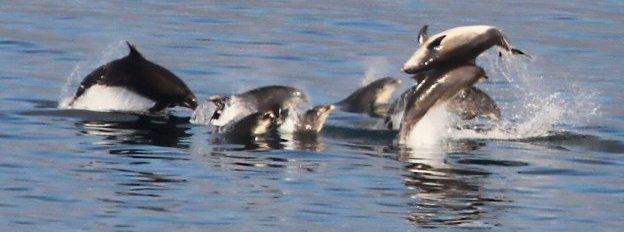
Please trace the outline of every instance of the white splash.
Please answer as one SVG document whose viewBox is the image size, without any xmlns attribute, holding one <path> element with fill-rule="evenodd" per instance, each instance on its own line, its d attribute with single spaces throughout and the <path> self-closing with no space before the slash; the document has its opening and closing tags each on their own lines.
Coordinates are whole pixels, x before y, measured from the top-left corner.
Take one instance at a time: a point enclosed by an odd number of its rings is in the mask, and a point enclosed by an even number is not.
<svg viewBox="0 0 624 232">
<path fill-rule="evenodd" d="M 224 126 L 228 124 L 233 121 L 240 119 L 254 112 L 248 106 L 242 103 L 235 95 L 225 102 L 225 106 L 222 111 L 218 119 L 211 120 L 212 116 L 217 109 L 215 105 L 210 100 L 205 100 L 199 104 L 191 117 L 190 122 L 194 124 L 209 125 L 220 126 Z"/>
<path fill-rule="evenodd" d="M 550 136 L 554 131 L 561 129 L 561 125 L 574 125 L 588 121 L 599 112 L 599 106 L 595 98 L 598 93 L 585 89 L 576 88 L 573 83 L 566 82 L 564 78 L 558 78 L 556 82 L 552 82 L 554 78 L 545 79 L 532 64 L 537 63 L 535 56 L 531 62 L 526 57 L 505 55 L 498 57 L 497 53 L 488 52 L 481 56 L 479 62 L 484 68 L 490 79 L 503 77 L 507 81 L 508 89 L 491 89 L 485 91 L 498 103 L 504 118 L 500 123 L 493 125 L 492 129 L 483 131 L 467 130 L 453 130 L 451 137 L 455 139 L 470 138 L 508 140 Z M 504 102 L 499 100 L 503 97 L 508 99 Z"/>
<path fill-rule="evenodd" d="M 288 116 L 280 126 L 277 131 L 281 134 L 291 134 L 295 132 L 297 123 L 298 123 L 299 119 L 299 112 L 296 111 L 298 110 L 292 110 L 288 115 Z"/>
<path fill-rule="evenodd" d="M 84 92 L 79 98 L 72 102 L 73 97 L 67 97 L 61 100 L 59 104 L 59 108 L 64 109 L 78 109 L 104 112 L 113 111 L 142 112 L 146 112 L 150 108 L 154 106 L 155 102 L 149 99 L 139 95 L 125 88 L 119 87 L 113 87 L 101 85 L 93 85 Z"/>
<path fill-rule="evenodd" d="M 412 129 L 405 142 L 405 145 L 409 147 L 429 147 L 440 144 L 448 137 L 449 123 L 449 114 L 446 110 L 446 103 L 437 104 L 428 110 L 428 111 Z"/>
</svg>

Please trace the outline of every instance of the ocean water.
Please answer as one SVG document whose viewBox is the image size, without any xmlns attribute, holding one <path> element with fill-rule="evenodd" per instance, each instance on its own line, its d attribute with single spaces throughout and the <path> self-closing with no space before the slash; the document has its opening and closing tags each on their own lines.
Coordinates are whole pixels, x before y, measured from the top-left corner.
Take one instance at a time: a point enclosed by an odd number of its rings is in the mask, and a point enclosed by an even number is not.
<svg viewBox="0 0 624 232">
<path fill-rule="evenodd" d="M 443 1 L 284 1 L 256 2 L 217 1 L 6 1 L 0 6 L 0 231 L 143 231 L 154 230 L 177 231 L 438 231 L 476 230 L 513 231 L 617 231 L 624 227 L 624 91 L 624 45 L 624 4 L 619 1 L 483 1 L 477 2 Z M 358 115 L 340 112 L 332 114 L 321 136 L 315 140 L 262 141 L 250 147 L 223 141 L 211 128 L 200 123 L 189 123 L 190 109 L 173 109 L 172 116 L 146 117 L 129 114 L 58 108 L 63 99 L 72 95 L 81 79 L 97 66 L 126 55 L 125 40 L 134 43 L 145 57 L 171 70 L 185 81 L 200 99 L 219 94 L 230 94 L 265 85 L 279 84 L 299 87 L 309 96 L 313 105 L 338 102 L 363 84 L 387 75 L 403 79 L 402 90 L 411 82 L 399 69 L 416 47 L 417 31 L 427 23 L 432 34 L 454 26 L 481 24 L 498 26 L 514 46 L 527 52 L 531 57 L 498 57 L 495 49 L 477 59 L 490 78 L 479 85 L 501 106 L 504 122 L 488 132 L 449 129 L 430 134 L 444 137 L 432 146 L 394 147 L 395 133 L 383 130 L 379 121 Z"/>
</svg>

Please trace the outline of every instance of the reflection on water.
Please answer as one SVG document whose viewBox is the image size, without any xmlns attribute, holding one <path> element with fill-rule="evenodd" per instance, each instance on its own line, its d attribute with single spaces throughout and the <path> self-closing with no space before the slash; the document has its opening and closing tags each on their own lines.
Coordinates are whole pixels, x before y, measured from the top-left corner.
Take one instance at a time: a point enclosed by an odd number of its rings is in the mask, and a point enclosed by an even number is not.
<svg viewBox="0 0 624 232">
<path fill-rule="evenodd" d="M 77 122 L 76 126 L 82 134 L 100 136 L 107 142 L 126 144 L 139 144 L 160 146 L 182 148 L 188 148 L 189 144 L 183 140 L 192 136 L 188 131 L 190 127 L 189 123 L 173 117 L 163 120 L 157 120 L 140 117 L 139 119 L 131 121 L 98 121 L 92 120 Z"/>
<path fill-rule="evenodd" d="M 454 165 L 447 160 L 449 155 L 462 156 L 467 155 L 470 151 L 478 149 L 479 145 L 469 141 L 451 144 L 455 152 L 449 154 L 437 147 L 426 149 L 402 149 L 398 159 L 406 163 L 405 168 L 404 183 L 408 190 L 407 196 L 410 200 L 409 204 L 411 211 L 407 219 L 419 227 L 432 228 L 443 226 L 480 227 L 489 227 L 484 215 L 494 213 L 483 210 L 484 207 L 492 208 L 488 205 L 500 200 L 484 198 L 481 190 L 489 173 L 479 170 L 468 169 Z"/>
</svg>

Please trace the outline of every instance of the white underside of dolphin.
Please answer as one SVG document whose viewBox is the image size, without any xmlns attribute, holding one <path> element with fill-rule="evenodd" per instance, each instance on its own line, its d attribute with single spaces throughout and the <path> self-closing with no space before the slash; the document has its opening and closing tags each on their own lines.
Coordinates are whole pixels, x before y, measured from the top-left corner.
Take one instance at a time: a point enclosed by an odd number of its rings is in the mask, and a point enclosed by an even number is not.
<svg viewBox="0 0 624 232">
<path fill-rule="evenodd" d="M 150 108 L 154 106 L 155 102 L 132 91 L 122 87 L 99 85 L 94 85 L 85 91 L 85 93 L 75 100 L 71 97 L 64 99 L 60 102 L 59 107 L 65 109 L 75 109 L 95 111 L 106 112 L 114 111 L 135 112 L 147 112 Z"/>
</svg>

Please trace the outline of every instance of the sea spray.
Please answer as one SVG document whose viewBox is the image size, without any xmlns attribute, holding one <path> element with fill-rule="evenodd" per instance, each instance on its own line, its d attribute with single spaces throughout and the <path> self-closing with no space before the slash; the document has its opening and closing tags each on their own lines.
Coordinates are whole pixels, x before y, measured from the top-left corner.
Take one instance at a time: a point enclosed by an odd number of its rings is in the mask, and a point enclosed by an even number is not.
<svg viewBox="0 0 624 232">
<path fill-rule="evenodd" d="M 478 63 L 485 68 L 486 72 L 490 78 L 489 81 L 504 82 L 495 88 L 485 89 L 499 104 L 504 120 L 496 124 L 492 129 L 483 131 L 461 130 L 453 132 L 452 137 L 456 139 L 465 138 L 498 139 L 520 139 L 549 136 L 558 130 L 562 130 L 561 125 L 574 125 L 585 122 L 598 113 L 599 106 L 594 99 L 597 93 L 590 90 L 577 88 L 573 83 L 559 81 L 553 84 L 552 78 L 545 79 L 535 64 L 539 57 L 527 58 L 523 56 L 512 56 L 506 53 L 501 57 L 492 52 L 487 52 L 479 57 Z"/>
<path fill-rule="evenodd" d="M 390 63 L 388 59 L 384 57 L 367 57 L 361 62 L 365 70 L 364 77 L 361 81 L 361 86 L 364 86 L 372 82 L 377 79 L 382 78 L 388 75 L 393 67 Z"/>
</svg>

